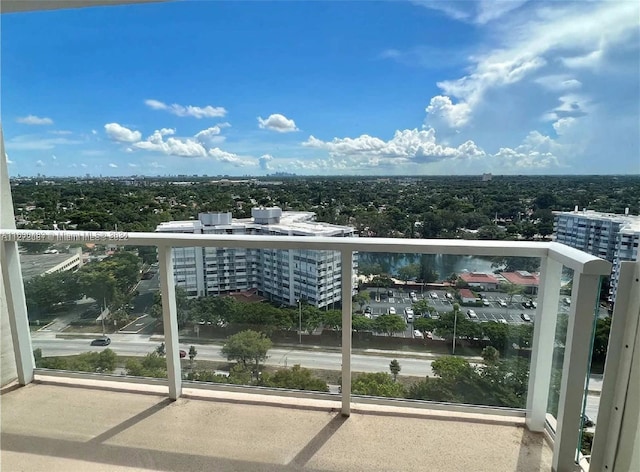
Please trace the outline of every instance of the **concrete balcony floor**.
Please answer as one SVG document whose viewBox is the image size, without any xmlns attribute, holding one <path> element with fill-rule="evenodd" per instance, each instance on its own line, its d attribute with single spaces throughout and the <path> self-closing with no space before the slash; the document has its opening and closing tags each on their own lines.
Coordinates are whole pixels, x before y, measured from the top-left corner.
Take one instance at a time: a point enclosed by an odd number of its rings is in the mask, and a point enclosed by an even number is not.
<svg viewBox="0 0 640 472">
<path fill-rule="evenodd" d="M 173 403 L 166 398 L 166 387 L 105 381 L 38 376 L 35 383 L 19 388 L 5 388 L 1 397 L 1 469 L 8 471 L 210 471 L 422 471 L 527 472 L 551 470 L 552 452 L 543 435 L 527 432 L 520 418 L 468 414 L 409 408 L 352 404 L 354 410 L 348 419 L 339 415 L 339 402 L 185 388 L 183 397 Z"/>
</svg>

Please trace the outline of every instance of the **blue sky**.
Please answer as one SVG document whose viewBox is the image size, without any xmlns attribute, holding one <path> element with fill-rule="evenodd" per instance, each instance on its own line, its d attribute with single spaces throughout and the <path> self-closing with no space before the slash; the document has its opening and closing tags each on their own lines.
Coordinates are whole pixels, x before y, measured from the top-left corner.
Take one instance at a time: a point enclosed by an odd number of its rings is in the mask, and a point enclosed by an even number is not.
<svg viewBox="0 0 640 472">
<path fill-rule="evenodd" d="M 1 15 L 1 111 L 10 175 L 163 175 L 167 174 L 248 175 L 289 172 L 301 175 L 382 175 L 521 174 L 640 174 L 640 8 L 638 2 L 488 0 L 439 2 L 425 0 L 403 1 L 232 2 L 195 0 Z"/>
</svg>

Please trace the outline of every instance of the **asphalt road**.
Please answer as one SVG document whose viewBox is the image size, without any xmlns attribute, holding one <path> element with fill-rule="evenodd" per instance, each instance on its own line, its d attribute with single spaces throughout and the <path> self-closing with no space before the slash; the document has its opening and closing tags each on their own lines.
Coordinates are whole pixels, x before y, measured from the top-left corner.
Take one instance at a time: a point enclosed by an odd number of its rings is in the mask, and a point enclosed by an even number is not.
<svg viewBox="0 0 640 472">
<path fill-rule="evenodd" d="M 332 370 L 341 370 L 341 354 L 336 352 L 286 349 L 274 348 L 269 351 L 269 358 L 265 364 L 275 366 L 291 366 L 299 363 L 302 367 Z M 99 346 L 90 346 L 90 339 L 57 339 L 51 336 L 34 336 L 33 347 L 41 349 L 44 356 L 61 356 L 79 354 L 84 352 L 93 351 L 98 352 L 106 348 Z M 109 346 L 117 355 L 134 356 L 143 356 L 153 351 L 160 343 L 147 340 L 142 336 L 110 334 L 112 342 Z M 352 370 L 360 372 L 388 372 L 390 363 L 394 356 L 376 355 L 352 355 Z M 433 375 L 430 359 L 410 358 L 399 358 L 403 375 L 420 376 Z M 226 357 L 221 354 L 221 345 L 201 344 L 195 344 L 198 354 L 196 360 L 204 360 L 226 362 Z M 189 346 L 180 344 L 180 348 L 188 350 Z"/>
<path fill-rule="evenodd" d="M 332 352 L 274 348 L 269 351 L 269 357 L 266 361 L 266 365 L 287 367 L 297 364 L 307 368 L 341 370 L 341 352 Z M 99 346 L 90 346 L 90 339 L 56 339 L 54 333 L 34 333 L 33 347 L 41 349 L 44 356 L 59 356 L 79 354 L 90 351 L 98 352 L 106 348 Z M 126 334 L 112 334 L 110 348 L 119 355 L 136 356 L 143 356 L 153 351 L 159 344 L 145 336 Z M 385 355 L 378 352 L 374 355 L 358 354 L 352 354 L 351 359 L 352 371 L 359 372 L 389 372 L 389 363 L 395 355 Z M 426 358 L 412 358 L 398 357 L 402 369 L 400 374 L 412 376 L 433 376 L 432 365 L 432 359 Z M 221 354 L 221 345 L 201 344 L 195 344 L 198 354 L 195 360 L 204 360 L 226 362 L 226 357 Z M 589 394 L 587 398 L 586 414 L 594 420 L 597 418 L 600 395 Z M 598 376 L 590 384 L 590 389 L 600 390 L 602 382 Z M 189 346 L 181 344 L 179 348 L 188 350 Z"/>
</svg>

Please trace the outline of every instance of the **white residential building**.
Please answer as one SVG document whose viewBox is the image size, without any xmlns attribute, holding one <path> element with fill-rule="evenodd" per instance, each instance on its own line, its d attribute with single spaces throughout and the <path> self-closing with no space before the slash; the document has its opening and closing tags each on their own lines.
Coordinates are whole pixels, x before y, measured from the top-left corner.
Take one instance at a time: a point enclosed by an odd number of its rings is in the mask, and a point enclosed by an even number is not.
<svg viewBox="0 0 640 472">
<path fill-rule="evenodd" d="M 257 289 L 258 293 L 272 300 L 294 306 L 299 298 L 321 309 L 341 300 L 341 257 L 339 253 L 331 251 L 219 248 L 173 248 L 174 273 L 176 285 L 183 287 L 189 296 L 219 295 L 251 289 Z M 226 234 L 296 236 L 356 237 L 354 228 L 323 223 L 315 221 L 315 213 L 284 211 L 277 207 L 252 209 L 252 218 L 234 220 L 231 213 L 200 213 L 198 220 L 165 222 L 157 226 L 156 232 L 207 234 Z M 354 259 L 354 270 L 358 265 Z"/>
<path fill-rule="evenodd" d="M 578 211 L 577 207 L 573 212 L 554 212 L 554 240 L 610 261 L 613 265 L 610 281 L 609 299 L 614 302 L 618 284 L 620 263 L 624 261 L 638 261 L 638 247 L 640 240 L 640 216 L 630 215 L 627 211 L 624 215 L 599 212 L 588 210 Z"/>
</svg>

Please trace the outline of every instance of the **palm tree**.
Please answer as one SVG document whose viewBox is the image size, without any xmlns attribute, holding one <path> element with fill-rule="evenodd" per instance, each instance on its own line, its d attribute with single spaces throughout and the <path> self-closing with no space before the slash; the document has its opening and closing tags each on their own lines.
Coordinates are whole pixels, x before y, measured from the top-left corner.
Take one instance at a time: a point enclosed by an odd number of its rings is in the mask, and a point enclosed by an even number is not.
<svg viewBox="0 0 640 472">
<path fill-rule="evenodd" d="M 393 359 L 390 363 L 389 367 L 391 372 L 392 373 L 394 382 L 396 381 L 397 377 L 397 376 L 401 370 L 401 367 L 399 363 L 396 359 Z"/>
</svg>

